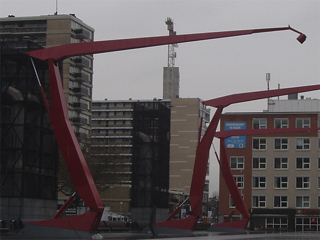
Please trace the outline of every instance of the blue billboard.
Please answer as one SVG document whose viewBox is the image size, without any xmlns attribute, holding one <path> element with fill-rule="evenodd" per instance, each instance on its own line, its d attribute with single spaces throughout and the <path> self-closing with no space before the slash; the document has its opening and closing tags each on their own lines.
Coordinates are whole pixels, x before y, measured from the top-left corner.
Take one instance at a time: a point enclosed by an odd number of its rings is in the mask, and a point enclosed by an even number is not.
<svg viewBox="0 0 320 240">
<path fill-rule="evenodd" d="M 246 136 L 233 136 L 226 138 L 225 141 L 226 148 L 246 148 Z M 230 130 L 237 130 L 246 129 L 246 122 L 225 122 L 224 129 L 225 131 Z"/>
</svg>

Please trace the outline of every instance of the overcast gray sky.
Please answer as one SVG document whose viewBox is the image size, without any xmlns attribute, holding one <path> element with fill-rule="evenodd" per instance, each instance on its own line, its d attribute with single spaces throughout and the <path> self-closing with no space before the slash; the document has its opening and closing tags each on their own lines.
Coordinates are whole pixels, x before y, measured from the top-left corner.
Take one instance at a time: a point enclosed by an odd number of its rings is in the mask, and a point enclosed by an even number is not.
<svg viewBox="0 0 320 240">
<path fill-rule="evenodd" d="M 95 29 L 95 40 L 104 40 L 169 35 L 164 21 L 169 17 L 173 18 L 175 31 L 180 34 L 263 28 L 291 26 L 307 35 L 307 41 L 301 45 L 296 39 L 297 33 L 290 31 L 263 33 L 251 35 L 189 43 L 181 43 L 176 50 L 177 54 L 176 66 L 180 68 L 180 97 L 198 97 L 205 100 L 233 93 L 263 90 L 267 89 L 266 72 L 271 74 L 270 89 L 277 88 L 279 83 L 281 88 L 315 84 L 320 83 L 320 1 L 314 0 L 200 0 L 58 0 L 58 14 L 67 14 L 72 13 Z M 167 45 L 158 47 L 95 55 L 93 98 L 114 100 L 129 99 L 145 99 L 162 98 L 162 79 L 163 69 L 167 64 Z M 0 17 L 5 17 L 9 15 L 22 16 L 44 15 L 53 14 L 56 10 L 56 0 L 0 0 Z M 253 103 L 240 104 L 227 108 L 226 111 L 261 111 L 266 108 L 266 100 Z M 308 97 L 319 98 L 319 91 L 302 94 Z"/>
</svg>

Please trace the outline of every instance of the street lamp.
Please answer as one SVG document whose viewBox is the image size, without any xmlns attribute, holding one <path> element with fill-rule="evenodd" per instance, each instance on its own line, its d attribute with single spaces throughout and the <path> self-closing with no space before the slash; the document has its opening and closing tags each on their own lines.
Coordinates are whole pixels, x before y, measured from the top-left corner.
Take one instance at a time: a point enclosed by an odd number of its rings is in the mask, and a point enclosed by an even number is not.
<svg viewBox="0 0 320 240">
<path fill-rule="evenodd" d="M 300 32 L 295 29 L 291 28 L 290 25 L 288 27 L 293 31 L 300 34 L 297 38 L 297 39 L 301 44 L 304 43 L 304 42 L 306 39 L 307 38 L 306 35 Z"/>
</svg>

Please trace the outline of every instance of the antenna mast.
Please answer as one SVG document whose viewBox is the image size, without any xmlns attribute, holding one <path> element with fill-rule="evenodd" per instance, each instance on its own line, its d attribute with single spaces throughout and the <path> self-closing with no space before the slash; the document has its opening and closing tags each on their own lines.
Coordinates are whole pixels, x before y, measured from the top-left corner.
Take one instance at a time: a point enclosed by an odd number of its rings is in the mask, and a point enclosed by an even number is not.
<svg viewBox="0 0 320 240">
<path fill-rule="evenodd" d="M 176 44 L 169 44 L 168 47 L 168 67 L 173 67 L 175 66 L 175 62 L 176 54 L 174 47 L 175 48 L 179 46 Z M 174 31 L 173 20 L 169 17 L 168 17 L 165 23 L 166 23 L 168 31 L 169 31 L 169 36 L 174 35 L 176 35 L 176 32 Z"/>
<path fill-rule="evenodd" d="M 270 79 L 271 81 L 270 77 L 270 73 L 266 73 L 266 77 L 267 87 L 268 92 L 270 89 Z M 270 98 L 267 98 L 267 111 L 269 111 L 269 107 L 271 103 L 270 102 Z"/>
<path fill-rule="evenodd" d="M 56 10 L 55 15 L 58 15 L 58 0 L 56 0 Z"/>
<path fill-rule="evenodd" d="M 268 90 L 270 90 L 269 86 L 270 80 L 270 73 L 266 73 L 267 89 Z"/>
</svg>

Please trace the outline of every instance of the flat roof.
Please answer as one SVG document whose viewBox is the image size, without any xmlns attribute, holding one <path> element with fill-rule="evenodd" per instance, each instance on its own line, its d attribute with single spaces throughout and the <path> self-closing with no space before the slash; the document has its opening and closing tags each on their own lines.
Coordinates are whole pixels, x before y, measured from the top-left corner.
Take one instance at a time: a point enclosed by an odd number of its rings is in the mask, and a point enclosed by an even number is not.
<svg viewBox="0 0 320 240">
<path fill-rule="evenodd" d="M 94 31 L 94 28 L 84 23 L 81 19 L 77 18 L 75 14 L 60 14 L 56 15 L 49 15 L 31 16 L 27 16 L 17 17 L 13 15 L 9 15 L 9 16 L 4 18 L 0 18 L 0 22 L 7 22 L 26 21 L 30 21 L 49 20 L 64 19 L 68 19 L 72 20 L 85 27 L 93 31 Z"/>
</svg>

